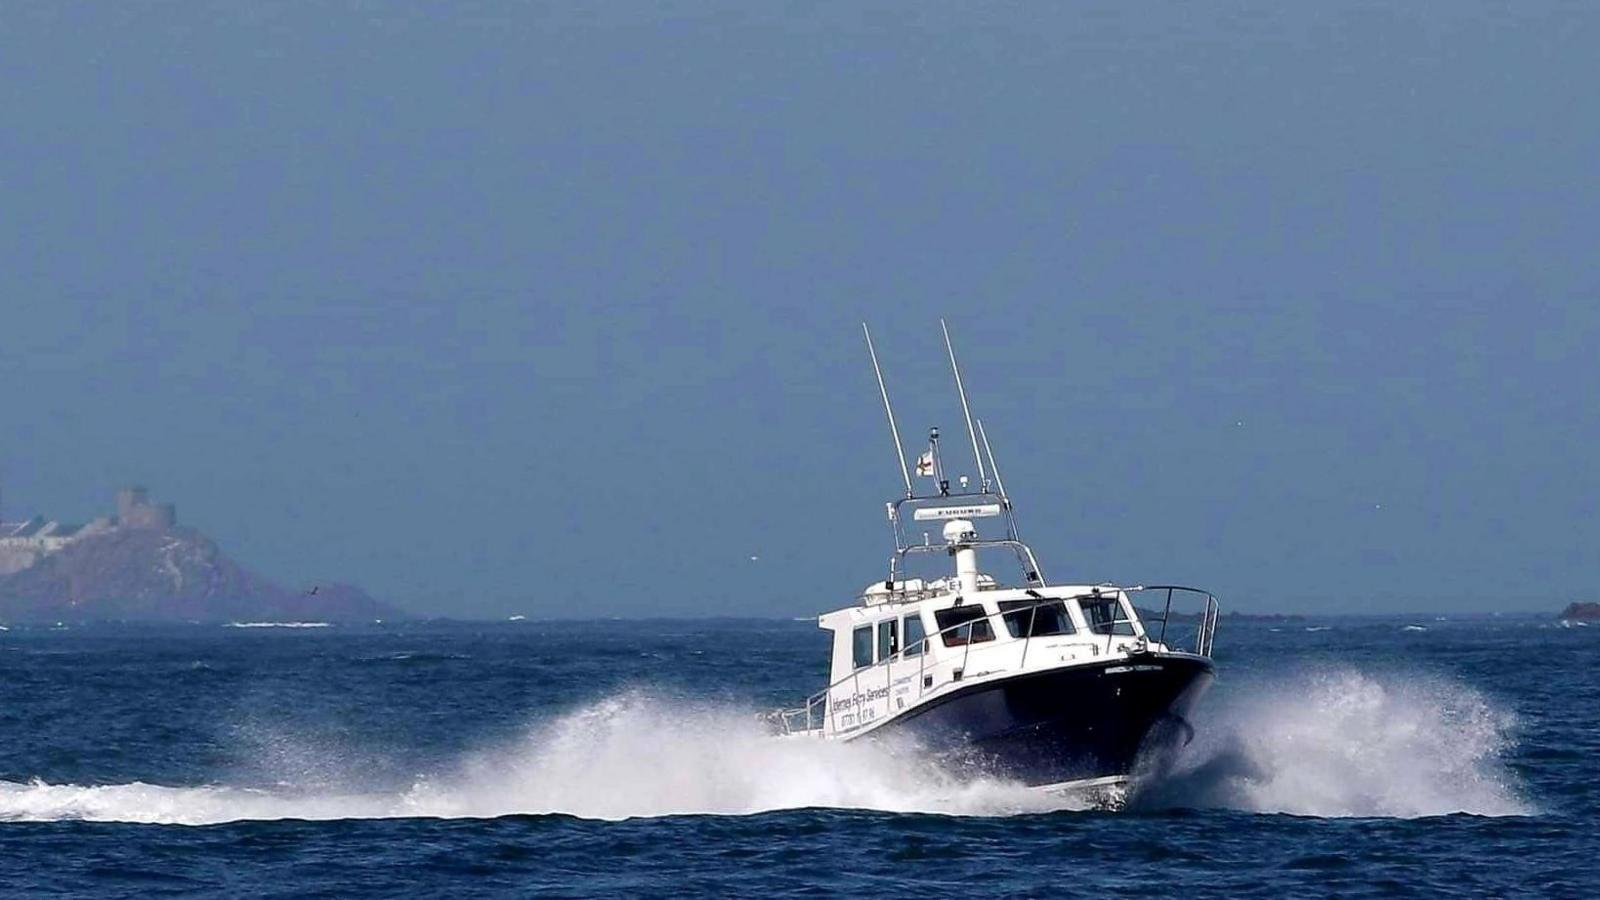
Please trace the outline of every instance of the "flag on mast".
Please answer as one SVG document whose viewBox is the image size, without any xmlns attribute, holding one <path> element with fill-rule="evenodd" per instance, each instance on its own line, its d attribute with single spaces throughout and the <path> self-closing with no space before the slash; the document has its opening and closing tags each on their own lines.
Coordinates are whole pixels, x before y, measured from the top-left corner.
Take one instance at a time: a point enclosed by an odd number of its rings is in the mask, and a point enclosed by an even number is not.
<svg viewBox="0 0 1600 900">
<path fill-rule="evenodd" d="M 924 452 L 917 460 L 915 469 L 918 477 L 935 477 L 935 470 L 933 454 L 931 450 Z"/>
</svg>

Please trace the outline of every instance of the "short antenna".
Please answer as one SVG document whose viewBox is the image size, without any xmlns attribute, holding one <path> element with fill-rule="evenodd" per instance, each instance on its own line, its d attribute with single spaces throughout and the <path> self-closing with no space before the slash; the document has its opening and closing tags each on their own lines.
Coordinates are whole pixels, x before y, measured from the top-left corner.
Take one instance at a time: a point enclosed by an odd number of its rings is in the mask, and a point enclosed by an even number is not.
<svg viewBox="0 0 1600 900">
<path fill-rule="evenodd" d="M 980 484 L 983 490 L 987 492 L 988 478 L 970 410 L 947 326 L 942 317 L 940 322 L 955 379 L 977 466 Z"/>
<path fill-rule="evenodd" d="M 912 485 L 901 442 L 892 408 L 867 324 L 862 322 L 863 330 L 891 432 L 898 464 L 901 471 L 907 499 L 913 495 Z"/>
</svg>

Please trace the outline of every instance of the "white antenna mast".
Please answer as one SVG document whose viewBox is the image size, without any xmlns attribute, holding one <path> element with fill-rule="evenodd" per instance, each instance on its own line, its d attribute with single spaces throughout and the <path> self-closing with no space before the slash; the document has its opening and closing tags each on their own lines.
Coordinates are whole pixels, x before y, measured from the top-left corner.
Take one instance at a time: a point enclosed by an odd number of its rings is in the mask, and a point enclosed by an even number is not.
<svg viewBox="0 0 1600 900">
<path fill-rule="evenodd" d="M 898 464 L 901 470 L 907 499 L 913 496 L 913 489 L 900 438 L 887 391 L 867 324 L 863 322 L 863 330 L 890 428 Z"/>
<path fill-rule="evenodd" d="M 977 423 L 977 427 L 984 449 L 988 456 L 990 468 L 993 474 L 1002 499 L 1009 505 L 1010 502 L 990 444 L 981 418 Z"/>
<path fill-rule="evenodd" d="M 955 379 L 975 457 L 981 489 L 987 492 L 988 486 L 988 479 L 964 388 L 945 319 L 941 318 L 940 322 Z"/>
<path fill-rule="evenodd" d="M 1007 493 L 985 429 L 981 418 L 977 423 L 978 432 L 989 460 L 990 469 L 993 473 L 1007 517 L 1010 539 L 1020 541 L 1012 502 Z M 1023 567 L 1029 581 L 1044 584 L 1043 579 L 1038 570 L 1037 562 L 1033 559 L 1031 550 L 1026 550 L 1028 561 Z"/>
</svg>

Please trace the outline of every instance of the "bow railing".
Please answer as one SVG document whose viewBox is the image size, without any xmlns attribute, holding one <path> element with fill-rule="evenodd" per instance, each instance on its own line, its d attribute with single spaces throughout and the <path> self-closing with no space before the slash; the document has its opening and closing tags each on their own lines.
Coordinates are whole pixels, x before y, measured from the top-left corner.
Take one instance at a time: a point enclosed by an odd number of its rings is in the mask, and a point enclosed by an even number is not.
<svg viewBox="0 0 1600 900">
<path fill-rule="evenodd" d="M 1219 614 L 1219 605 L 1214 595 L 1204 589 L 1178 585 L 1148 585 L 1123 588 L 1139 611 L 1147 636 L 1172 650 L 1210 657 Z M 1147 596 L 1159 601 L 1160 607 L 1141 606 L 1137 599 Z M 1198 611 L 1188 612 L 1173 607 L 1176 600 L 1179 607 L 1198 603 Z"/>
</svg>

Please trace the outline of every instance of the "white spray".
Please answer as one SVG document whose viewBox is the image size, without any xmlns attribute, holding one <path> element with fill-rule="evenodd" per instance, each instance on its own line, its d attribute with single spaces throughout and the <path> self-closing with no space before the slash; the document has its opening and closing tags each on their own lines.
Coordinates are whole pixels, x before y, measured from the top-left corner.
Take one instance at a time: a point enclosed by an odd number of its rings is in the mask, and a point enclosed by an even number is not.
<svg viewBox="0 0 1600 900">
<path fill-rule="evenodd" d="M 1235 689 L 1198 719 L 1198 735 L 1167 779 L 1151 788 L 1141 800 L 1142 805 L 1232 809 L 1329 817 L 1415 817 L 1461 813 L 1484 815 L 1528 815 L 1536 812 L 1501 757 L 1511 748 L 1515 717 L 1493 706 L 1477 691 L 1446 679 L 1398 673 L 1380 678 L 1345 667 L 1305 672 Z"/>
<path fill-rule="evenodd" d="M 482 750 L 397 790 L 362 790 L 356 777 L 316 778 L 320 784 L 264 790 L 233 786 L 166 787 L 139 783 L 93 786 L 0 782 L 0 821 L 71 819 L 199 825 L 241 820 L 419 817 L 469 818 L 556 813 L 599 819 L 695 814 L 739 815 L 809 806 L 992 817 L 1078 808 L 1073 802 L 1002 781 L 952 779 L 910 746 L 881 742 L 846 744 L 768 736 L 749 711 L 701 706 L 631 693 L 612 697 L 532 728 L 518 741 Z M 1335 670 L 1234 690 L 1222 702 L 1201 706 L 1198 736 L 1169 778 L 1137 799 L 1145 806 L 1175 805 L 1323 816 L 1418 816 L 1465 812 L 1488 816 L 1535 813 L 1502 761 L 1513 720 L 1470 689 L 1446 680 L 1409 677 L 1377 678 L 1349 670 Z M 357 768 L 333 758 L 323 773 Z"/>
</svg>

